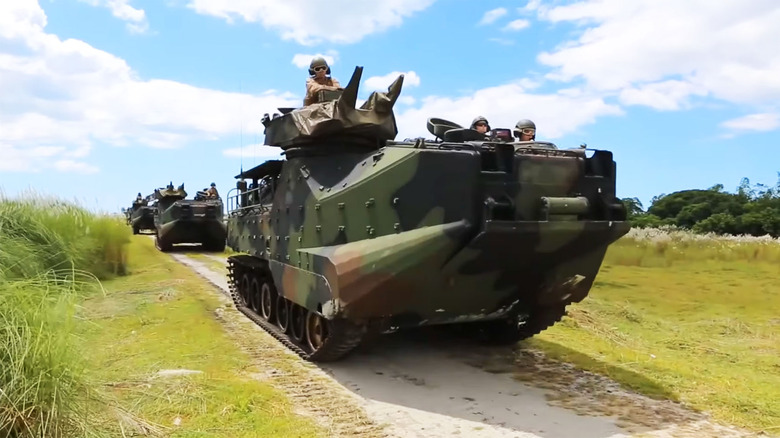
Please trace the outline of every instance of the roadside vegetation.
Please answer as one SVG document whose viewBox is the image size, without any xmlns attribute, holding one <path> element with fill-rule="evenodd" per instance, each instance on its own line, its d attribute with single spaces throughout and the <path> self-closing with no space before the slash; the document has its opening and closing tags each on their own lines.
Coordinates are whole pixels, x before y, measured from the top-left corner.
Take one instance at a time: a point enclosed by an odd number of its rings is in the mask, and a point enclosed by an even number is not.
<svg viewBox="0 0 780 438">
<path fill-rule="evenodd" d="M 191 436 L 239 437 L 270 436 L 316 436 L 322 432 L 312 423 L 295 414 L 287 397 L 270 385 L 249 358 L 223 330 L 219 321 L 219 303 L 202 280 L 167 256 L 154 249 L 152 240 L 144 236 L 133 237 L 122 217 L 94 214 L 74 204 L 27 193 L 19 199 L 0 198 L 0 436 L 12 438 L 42 437 Z"/>
<path fill-rule="evenodd" d="M 321 436 L 322 432 L 313 422 L 296 414 L 287 396 L 273 387 L 263 372 L 224 330 L 222 322 L 225 305 L 214 295 L 210 285 L 167 255 L 156 250 L 151 239 L 144 236 L 134 236 L 129 247 L 129 276 L 105 282 L 106 295 L 93 295 L 83 303 L 83 316 L 90 322 L 81 327 L 80 336 L 85 347 L 86 360 L 116 406 L 126 407 L 125 415 L 107 425 L 115 434 L 162 436 L 204 436 L 232 438 L 267 436 L 303 437 Z"/>
<path fill-rule="evenodd" d="M 99 289 L 99 281 L 125 272 L 125 249 L 130 233 L 121 221 L 107 216 L 98 216 L 76 205 L 32 194 L 27 194 L 20 200 L 0 198 L 0 436 L 89 436 L 95 430 L 92 423 L 99 396 L 93 391 L 85 366 L 76 348 L 75 329 L 77 304 L 85 295 Z"/>
<path fill-rule="evenodd" d="M 651 228 L 666 226 L 672 226 L 700 233 L 713 233 L 724 234 L 780 237 L 780 172 L 778 172 L 778 181 L 774 187 L 761 184 L 751 184 L 749 178 L 744 178 L 734 193 L 726 192 L 722 183 L 705 190 L 685 190 L 654 197 L 646 211 L 639 198 L 626 198 L 622 200 L 628 211 L 628 218 L 634 227 Z"/>
<path fill-rule="evenodd" d="M 608 376 L 631 388 L 652 396 L 673 398 L 710 413 L 718 420 L 771 434 L 780 433 L 780 327 L 780 291 L 777 280 L 780 276 L 780 240 L 769 237 L 733 236 L 695 233 L 671 229 L 634 229 L 610 248 L 590 296 L 582 302 L 569 307 L 569 317 L 526 343 L 546 352 L 550 357 L 570 362 L 584 369 Z"/>
</svg>

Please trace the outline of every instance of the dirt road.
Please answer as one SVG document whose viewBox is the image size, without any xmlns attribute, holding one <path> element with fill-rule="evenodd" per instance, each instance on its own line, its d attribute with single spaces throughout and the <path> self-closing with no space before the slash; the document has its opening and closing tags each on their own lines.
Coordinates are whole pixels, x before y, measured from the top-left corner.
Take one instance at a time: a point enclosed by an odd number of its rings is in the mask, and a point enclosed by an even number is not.
<svg viewBox="0 0 780 438">
<path fill-rule="evenodd" d="M 654 400 L 624 390 L 612 381 L 548 359 L 538 352 L 467 345 L 456 338 L 435 333 L 394 334 L 381 337 L 375 345 L 355 352 L 343 361 L 325 365 L 316 365 L 303 361 L 234 309 L 226 296 L 228 289 L 225 275 L 203 259 L 198 260 L 185 253 L 171 253 L 172 257 L 191 268 L 214 285 L 223 295 L 225 306 L 221 311 L 221 317 L 238 342 L 246 344 L 247 350 L 257 349 L 258 341 L 247 341 L 249 335 L 261 340 L 264 350 L 255 354 L 259 368 L 268 367 L 264 360 L 269 354 L 286 355 L 294 369 L 295 379 L 270 368 L 266 374 L 301 407 L 301 413 L 312 416 L 329 428 L 333 436 L 464 437 L 612 438 L 634 436 L 659 437 L 741 437 L 754 435 L 711 423 L 704 415 L 691 412 L 672 402 Z M 224 264 L 224 258 L 206 254 L 210 258 Z M 307 388 L 301 390 L 302 380 Z"/>
</svg>

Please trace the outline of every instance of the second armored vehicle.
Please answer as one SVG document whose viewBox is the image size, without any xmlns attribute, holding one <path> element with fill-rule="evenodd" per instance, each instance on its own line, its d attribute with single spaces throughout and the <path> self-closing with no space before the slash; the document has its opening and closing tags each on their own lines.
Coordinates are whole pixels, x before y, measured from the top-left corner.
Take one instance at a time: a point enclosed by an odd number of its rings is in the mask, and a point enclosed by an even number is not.
<svg viewBox="0 0 780 438">
<path fill-rule="evenodd" d="M 362 67 L 358 67 L 340 97 L 265 118 L 265 144 L 283 148 L 284 160 L 270 160 L 238 175 L 237 194 L 229 197 L 228 245 L 240 254 L 229 257 L 229 280 L 236 307 L 300 356 L 313 362 L 338 360 L 360 343 L 365 334 L 435 324 L 463 324 L 489 336 L 494 342 L 511 343 L 536 334 L 562 319 L 567 305 L 583 300 L 591 289 L 608 246 L 629 230 L 625 208 L 615 194 L 616 165 L 611 152 L 596 149 L 589 158 L 584 148 L 560 149 L 550 142 L 514 141 L 509 130 L 496 129 L 491 137 L 440 119 L 428 119 L 428 129 L 436 140 L 393 141 L 397 131 L 392 108 L 401 91 L 402 75 L 385 92 L 374 92 L 360 108 L 355 108 Z"/>
<path fill-rule="evenodd" d="M 187 243 L 201 243 L 204 250 L 222 252 L 225 246 L 226 230 L 223 220 L 223 204 L 221 198 L 201 198 L 186 200 L 187 194 L 182 185 L 175 189 L 170 183 L 166 188 L 156 189 L 154 195 L 156 202 L 154 221 L 157 233 L 155 240 L 156 247 L 162 251 L 170 251 L 174 244 Z"/>
</svg>

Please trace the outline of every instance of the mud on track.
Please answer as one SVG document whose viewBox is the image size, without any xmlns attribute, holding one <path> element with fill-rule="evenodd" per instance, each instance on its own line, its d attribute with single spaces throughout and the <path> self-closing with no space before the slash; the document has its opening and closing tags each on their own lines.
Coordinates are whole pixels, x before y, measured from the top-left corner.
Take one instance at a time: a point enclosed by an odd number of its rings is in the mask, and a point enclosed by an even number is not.
<svg viewBox="0 0 780 438">
<path fill-rule="evenodd" d="M 626 391 L 611 380 L 547 359 L 537 351 L 480 346 L 442 329 L 417 330 L 382 336 L 372 344 L 356 351 L 341 362 L 317 365 L 303 361 L 233 308 L 229 297 L 226 277 L 183 252 L 170 255 L 211 282 L 222 295 L 225 305 L 216 315 L 232 338 L 255 359 L 257 367 L 265 371 L 257 376 L 288 394 L 300 414 L 312 417 L 333 436 L 398 437 L 524 437 L 557 438 L 562 437 L 605 438 L 637 436 L 656 437 L 742 437 L 756 435 L 710 422 L 705 415 L 692 412 L 673 402 L 655 400 Z M 203 254 L 215 260 L 224 261 L 223 256 Z"/>
</svg>

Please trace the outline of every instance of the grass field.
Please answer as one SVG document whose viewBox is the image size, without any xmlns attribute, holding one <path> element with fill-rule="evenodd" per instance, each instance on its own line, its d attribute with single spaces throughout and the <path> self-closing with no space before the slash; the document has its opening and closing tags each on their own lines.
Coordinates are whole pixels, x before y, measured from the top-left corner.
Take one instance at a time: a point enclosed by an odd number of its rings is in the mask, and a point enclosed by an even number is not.
<svg viewBox="0 0 780 438">
<path fill-rule="evenodd" d="M 607 375 L 632 388 L 650 395 L 671 397 L 712 413 L 714 418 L 757 431 L 780 433 L 780 308 L 780 241 L 769 239 L 699 236 L 681 232 L 636 230 L 611 247 L 590 296 L 580 303 L 569 307 L 570 317 L 527 342 L 556 358 L 571 362 L 585 369 Z"/>
<path fill-rule="evenodd" d="M 294 413 L 288 397 L 259 377 L 252 365 L 260 358 L 247 356 L 219 323 L 218 304 L 206 283 L 153 247 L 151 238 L 133 238 L 123 220 L 91 213 L 69 203 L 33 196 L 24 202 L 0 199 L 0 436 L 118 436 L 139 433 L 167 436 L 309 436 L 321 434 L 321 427 Z M 570 317 L 526 343 L 554 357 L 611 377 L 629 387 L 654 397 L 669 397 L 710 412 L 717 420 L 772 434 L 780 433 L 780 298 L 780 242 L 770 239 L 706 236 L 655 230 L 636 230 L 611 247 L 589 298 L 570 307 Z M 195 253 L 191 256 L 219 272 L 225 272 L 218 261 Z M 277 368 L 284 366 L 282 358 L 269 358 Z"/>
<path fill-rule="evenodd" d="M 87 362 L 95 370 L 94 377 L 101 382 L 116 406 L 122 406 L 129 415 L 119 423 L 124 431 L 152 431 L 167 436 L 255 437 L 260 436 L 309 437 L 322 435 L 315 425 L 292 412 L 292 407 L 285 395 L 256 377 L 259 371 L 252 367 L 250 359 L 226 334 L 217 317 L 218 300 L 207 290 L 211 287 L 185 267 L 155 249 L 151 239 L 138 237 L 129 246 L 129 269 L 132 275 L 105 283 L 106 295 L 92 297 L 84 303 L 83 316 L 91 322 L 82 333 Z M 119 433 L 115 415 L 105 426 Z"/>
</svg>

